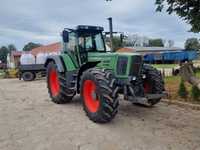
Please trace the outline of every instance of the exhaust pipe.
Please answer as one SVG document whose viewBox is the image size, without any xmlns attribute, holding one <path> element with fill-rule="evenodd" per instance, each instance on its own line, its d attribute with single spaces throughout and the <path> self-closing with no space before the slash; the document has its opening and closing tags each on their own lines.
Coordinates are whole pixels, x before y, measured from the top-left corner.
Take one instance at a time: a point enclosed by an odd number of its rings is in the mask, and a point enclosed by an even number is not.
<svg viewBox="0 0 200 150">
<path fill-rule="evenodd" d="M 112 51 L 114 51 L 113 48 L 113 30 L 112 17 L 109 17 L 108 19 L 109 23 L 110 37 L 110 46 Z"/>
</svg>

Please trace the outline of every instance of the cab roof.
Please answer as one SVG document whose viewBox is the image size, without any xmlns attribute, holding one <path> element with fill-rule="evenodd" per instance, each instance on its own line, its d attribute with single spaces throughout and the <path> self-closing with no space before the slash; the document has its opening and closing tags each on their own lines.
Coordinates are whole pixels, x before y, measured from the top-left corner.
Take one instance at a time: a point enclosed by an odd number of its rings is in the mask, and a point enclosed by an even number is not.
<svg viewBox="0 0 200 150">
<path fill-rule="evenodd" d="M 97 26 L 81 25 L 78 25 L 76 28 L 76 30 L 95 30 L 102 31 L 105 29 L 103 27 Z"/>
<path fill-rule="evenodd" d="M 67 30 L 79 32 L 100 32 L 104 31 L 104 28 L 99 26 L 95 26 L 85 25 L 79 25 L 74 29 L 66 28 L 63 30 Z"/>
</svg>

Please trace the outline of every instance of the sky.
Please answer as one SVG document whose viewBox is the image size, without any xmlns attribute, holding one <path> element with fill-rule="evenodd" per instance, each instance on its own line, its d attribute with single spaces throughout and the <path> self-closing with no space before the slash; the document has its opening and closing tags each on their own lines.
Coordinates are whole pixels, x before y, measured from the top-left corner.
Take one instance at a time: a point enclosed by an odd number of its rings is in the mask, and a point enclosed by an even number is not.
<svg viewBox="0 0 200 150">
<path fill-rule="evenodd" d="M 107 2 L 104 0 L 1 0 L 0 11 L 0 46 L 11 44 L 16 45 L 17 49 L 21 50 L 26 43 L 33 42 L 44 44 L 50 44 L 61 40 L 60 34 L 64 27 L 73 28 L 79 25 L 94 25 L 103 26 L 106 31 L 108 31 L 108 24 L 107 17 L 113 17 L 114 32 L 115 31 L 137 34 L 141 36 L 146 36 L 150 38 L 162 38 L 166 40 L 175 40 L 175 46 L 184 47 L 184 43 L 187 38 L 194 37 L 200 38 L 200 34 L 196 34 L 188 32 L 191 27 L 175 15 L 169 15 L 165 12 L 159 13 L 155 12 L 156 7 L 155 4 L 155 0 L 114 0 L 111 2 Z"/>
</svg>

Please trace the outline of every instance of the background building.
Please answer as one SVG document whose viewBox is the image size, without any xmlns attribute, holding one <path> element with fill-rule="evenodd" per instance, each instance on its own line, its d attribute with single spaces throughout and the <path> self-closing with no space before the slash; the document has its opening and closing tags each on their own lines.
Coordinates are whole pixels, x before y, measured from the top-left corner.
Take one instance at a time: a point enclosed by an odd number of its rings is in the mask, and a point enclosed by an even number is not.
<svg viewBox="0 0 200 150">
<path fill-rule="evenodd" d="M 144 57 L 144 61 L 148 63 L 178 63 L 186 61 L 190 61 L 196 59 L 197 59 L 198 55 L 197 56 L 197 51 L 187 50 L 181 48 L 173 47 L 126 47 L 118 50 L 118 52 L 136 52 L 142 54 Z"/>
<path fill-rule="evenodd" d="M 61 49 L 61 43 L 59 42 L 51 44 L 45 46 L 41 46 L 33 49 L 31 50 L 31 54 L 34 54 L 32 55 L 37 56 L 37 54 L 42 53 L 49 53 L 47 54 L 52 53 L 59 53 Z"/>
<path fill-rule="evenodd" d="M 11 51 L 11 55 L 10 53 L 7 57 L 7 67 L 10 68 L 17 68 L 19 66 L 20 62 L 20 58 L 23 52 L 21 51 Z"/>
</svg>

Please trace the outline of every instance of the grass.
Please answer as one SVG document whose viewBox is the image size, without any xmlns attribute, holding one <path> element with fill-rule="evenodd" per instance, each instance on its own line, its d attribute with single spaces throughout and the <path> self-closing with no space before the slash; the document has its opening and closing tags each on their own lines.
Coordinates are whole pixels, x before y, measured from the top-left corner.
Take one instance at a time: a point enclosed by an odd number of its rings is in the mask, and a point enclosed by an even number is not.
<svg viewBox="0 0 200 150">
<path fill-rule="evenodd" d="M 173 83 L 174 82 L 178 82 L 182 79 L 181 78 L 180 76 L 168 76 L 170 77 L 165 77 L 165 82 Z"/>
<path fill-rule="evenodd" d="M 194 103 L 198 103 L 199 105 L 199 102 L 197 101 L 193 101 L 191 97 L 191 93 L 192 85 L 187 82 L 185 82 L 185 84 L 186 88 L 189 93 L 188 97 L 187 99 L 183 99 L 179 97 L 178 93 L 180 81 L 181 81 L 181 77 L 179 76 L 172 76 L 168 77 L 165 77 L 165 85 L 166 91 L 167 91 L 169 95 L 169 99 L 174 100 L 184 101 Z M 200 72 L 197 72 L 196 75 L 200 80 Z"/>
<path fill-rule="evenodd" d="M 200 72 L 197 72 L 196 75 L 196 77 L 200 78 Z"/>
<path fill-rule="evenodd" d="M 178 93 L 179 85 L 181 80 L 180 76 L 172 76 L 168 77 L 165 77 L 165 88 L 169 95 L 170 99 L 178 99 Z"/>
<path fill-rule="evenodd" d="M 178 66 L 177 64 L 153 64 L 152 66 L 156 68 L 174 68 Z"/>
<path fill-rule="evenodd" d="M 5 73 L 3 69 L 2 71 L 0 68 L 0 79 L 4 77 Z"/>
</svg>

